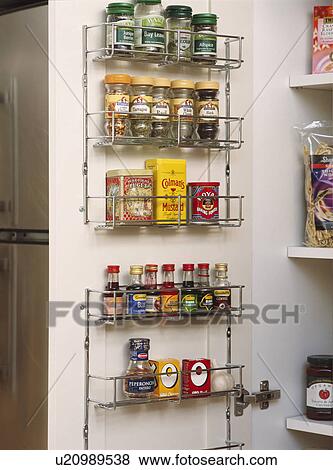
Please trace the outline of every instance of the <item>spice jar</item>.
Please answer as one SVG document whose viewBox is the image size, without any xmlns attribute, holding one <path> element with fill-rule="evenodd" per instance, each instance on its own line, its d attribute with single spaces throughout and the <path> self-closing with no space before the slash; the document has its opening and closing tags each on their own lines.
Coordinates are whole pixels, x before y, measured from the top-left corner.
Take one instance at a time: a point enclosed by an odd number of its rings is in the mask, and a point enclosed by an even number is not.
<svg viewBox="0 0 333 470">
<path fill-rule="evenodd" d="M 194 82 L 189 80 L 176 80 L 171 82 L 172 97 L 171 102 L 171 106 L 172 114 L 177 115 L 172 117 L 173 124 L 172 125 L 172 134 L 174 138 L 179 139 L 179 141 L 191 139 L 194 129 L 193 114 L 194 116 Z M 181 118 L 177 118 L 177 116 L 181 116 Z"/>
<path fill-rule="evenodd" d="M 219 83 L 214 81 L 203 81 L 201 82 L 197 82 L 195 86 L 196 92 L 196 102 L 197 130 L 200 139 L 209 140 L 216 140 L 219 132 L 219 102 L 218 98 L 219 92 Z"/>
<path fill-rule="evenodd" d="M 314 355 L 307 358 L 308 363 L 307 374 L 307 390 L 306 394 L 307 418 L 320 421 L 333 420 L 333 355 Z"/>
<path fill-rule="evenodd" d="M 192 15 L 192 8 L 188 6 L 176 5 L 171 5 L 166 8 L 166 27 L 170 30 L 183 30 L 179 33 L 167 32 L 166 47 L 166 51 L 168 54 L 167 59 L 171 61 L 190 61 L 192 56 L 191 43 L 191 34 L 182 31 L 191 31 Z M 178 44 L 178 38 L 179 40 L 179 47 Z"/>
<path fill-rule="evenodd" d="M 148 353 L 150 348 L 150 340 L 147 338 L 132 338 L 129 340 L 130 354 L 130 361 L 126 373 L 126 377 L 124 381 L 124 392 L 127 397 L 132 398 L 148 398 L 153 394 L 156 384 L 155 377 L 149 363 Z"/>
<path fill-rule="evenodd" d="M 190 182 L 188 185 L 188 196 L 190 197 L 189 204 L 189 220 L 193 223 L 201 223 L 205 222 L 210 223 L 217 223 L 219 219 L 219 192 L 220 182 Z"/>
<path fill-rule="evenodd" d="M 122 137 L 128 135 L 129 127 L 129 94 L 131 79 L 130 75 L 122 74 L 110 74 L 105 76 L 104 82 L 106 91 L 105 98 L 105 131 L 107 136 L 116 137 Z M 114 132 L 112 126 L 113 122 L 113 113 L 114 115 Z M 121 114 L 126 113 L 128 114 Z"/>
<path fill-rule="evenodd" d="M 136 76 L 138 77 L 132 77 L 131 85 L 132 83 L 130 103 L 130 112 L 136 114 L 131 114 L 131 131 L 133 137 L 147 138 L 150 136 L 152 124 L 151 123 L 152 95 L 152 90 L 154 81 L 152 77 Z"/>
<path fill-rule="evenodd" d="M 165 20 L 161 2 L 161 0 L 137 0 L 137 4 L 135 8 L 135 25 L 140 28 L 135 28 L 134 39 L 135 47 L 139 57 L 142 57 L 151 55 L 156 58 L 163 58 L 158 54 L 165 53 L 165 35 L 164 31 L 165 25 Z M 153 29 L 141 29 L 140 27 L 150 27 Z"/>
<path fill-rule="evenodd" d="M 192 22 L 192 31 L 197 34 L 193 34 L 193 55 L 192 60 L 195 62 L 203 62 L 208 65 L 214 65 L 217 60 L 209 60 L 217 57 L 217 36 L 208 33 L 217 33 L 217 15 L 209 13 L 199 14 L 193 15 Z"/>
<path fill-rule="evenodd" d="M 109 26 L 106 27 L 106 46 L 108 55 L 115 54 L 128 54 L 133 49 L 134 43 L 134 25 L 134 5 L 129 3 L 110 3 L 106 9 L 107 15 L 106 21 L 112 25 L 116 25 L 115 27 Z"/>
<path fill-rule="evenodd" d="M 153 98 L 152 115 L 152 137 L 163 138 L 167 138 L 170 128 L 170 90 L 171 80 L 163 78 L 159 78 L 154 80 L 153 90 L 152 91 Z"/>
</svg>

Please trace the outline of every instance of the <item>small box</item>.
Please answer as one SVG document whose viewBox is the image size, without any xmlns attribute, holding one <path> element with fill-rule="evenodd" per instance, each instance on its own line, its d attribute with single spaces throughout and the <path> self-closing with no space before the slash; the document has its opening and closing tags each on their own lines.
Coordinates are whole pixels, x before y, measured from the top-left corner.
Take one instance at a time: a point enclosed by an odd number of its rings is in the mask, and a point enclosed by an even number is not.
<svg viewBox="0 0 333 470">
<path fill-rule="evenodd" d="M 156 387 L 154 393 L 155 396 L 161 397 L 178 396 L 180 389 L 180 379 L 181 381 L 180 372 L 181 368 L 180 366 L 180 362 L 178 359 L 168 358 L 169 359 L 153 360 L 149 361 L 151 366 L 154 373 L 159 374 L 168 374 L 166 375 L 161 375 L 156 377 Z"/>
<path fill-rule="evenodd" d="M 195 397 L 206 396 L 210 394 L 211 390 L 211 361 L 208 359 L 195 359 L 197 360 L 184 359 L 182 362 L 182 367 L 183 393 L 184 397 L 192 396 Z"/>
<path fill-rule="evenodd" d="M 145 161 L 145 168 L 153 171 L 154 179 L 154 195 L 163 197 L 168 196 L 182 196 L 186 197 L 186 161 L 178 159 L 153 159 Z M 186 199 L 181 199 L 180 204 L 177 198 L 156 199 L 154 205 L 154 219 L 158 220 L 157 224 L 178 224 L 179 215 L 182 223 L 186 223 Z"/>
<path fill-rule="evenodd" d="M 333 6 L 316 6 L 314 9 L 314 18 L 313 41 L 313 60 L 312 73 L 315 74 L 333 72 Z"/>
</svg>

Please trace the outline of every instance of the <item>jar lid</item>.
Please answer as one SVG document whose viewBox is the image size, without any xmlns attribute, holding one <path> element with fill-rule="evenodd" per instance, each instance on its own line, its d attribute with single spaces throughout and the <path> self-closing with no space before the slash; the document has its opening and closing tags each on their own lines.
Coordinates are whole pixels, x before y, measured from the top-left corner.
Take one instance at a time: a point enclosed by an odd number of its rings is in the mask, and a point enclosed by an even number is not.
<svg viewBox="0 0 333 470">
<path fill-rule="evenodd" d="M 124 74 L 109 74 L 105 76 L 104 83 L 107 84 L 129 84 L 131 83 L 131 79 L 130 75 Z"/>
<path fill-rule="evenodd" d="M 219 90 L 219 82 L 213 81 L 200 81 L 202 82 L 197 82 L 195 85 L 195 89 L 198 90 L 204 90 L 208 89 Z"/>
<path fill-rule="evenodd" d="M 209 263 L 199 263 L 198 265 L 198 269 L 209 269 Z"/>
<path fill-rule="evenodd" d="M 173 264 L 163 264 L 162 269 L 164 271 L 175 271 L 175 265 Z"/>
<path fill-rule="evenodd" d="M 203 24 L 212 25 L 216 25 L 217 23 L 217 18 L 218 18 L 216 14 L 206 13 L 199 13 L 201 14 L 197 14 L 193 15 L 192 22 L 192 24 L 197 25 Z"/>
<path fill-rule="evenodd" d="M 150 272 L 157 272 L 158 270 L 158 265 L 156 264 L 146 264 L 145 269 L 147 273 L 147 271 Z"/>
<path fill-rule="evenodd" d="M 132 76 L 131 83 L 133 85 L 146 85 L 151 86 L 154 84 L 154 80 L 152 77 L 142 76 L 134 76 L 133 78 Z"/>
<path fill-rule="evenodd" d="M 150 339 L 148 338 L 130 338 L 129 341 L 129 345 L 131 350 L 136 351 L 144 351 L 148 352 L 150 348 Z"/>
<path fill-rule="evenodd" d="M 137 0 L 138 5 L 139 4 L 141 3 L 148 4 L 160 4 L 161 2 L 161 0 Z"/>
<path fill-rule="evenodd" d="M 106 8 L 107 13 L 110 14 L 112 13 L 117 14 L 122 14 L 134 15 L 134 5 L 130 3 L 127 3 L 124 2 L 120 3 L 110 3 Z"/>
<path fill-rule="evenodd" d="M 183 264 L 183 271 L 194 271 L 194 264 Z"/>
<path fill-rule="evenodd" d="M 120 271 L 120 266 L 116 265 L 108 265 L 107 268 L 107 272 L 110 273 L 119 273 Z"/>
<path fill-rule="evenodd" d="M 333 355 L 314 355 L 306 357 L 309 364 L 320 366 L 333 367 Z"/>
<path fill-rule="evenodd" d="M 167 18 L 173 18 L 171 17 L 178 18 L 191 18 L 192 16 L 192 8 L 188 6 L 180 5 L 170 5 L 166 8 L 165 12 Z"/>
<path fill-rule="evenodd" d="M 188 89 L 194 89 L 194 82 L 190 80 L 175 80 L 171 82 L 171 87 L 174 88 L 179 89 L 183 88 Z"/>
<path fill-rule="evenodd" d="M 218 186 L 219 188 L 220 184 L 219 182 L 192 182 L 188 183 L 188 186 Z"/>
<path fill-rule="evenodd" d="M 168 89 L 171 85 L 171 80 L 170 80 L 166 78 L 157 78 L 155 79 L 154 80 L 154 87 L 168 87 Z"/>
<path fill-rule="evenodd" d="M 215 269 L 218 270 L 228 271 L 228 263 L 216 263 L 215 265 Z"/>
<path fill-rule="evenodd" d="M 133 275 L 139 274 L 143 274 L 143 266 L 141 265 L 131 265 L 130 268 L 130 274 L 135 274 Z"/>
</svg>

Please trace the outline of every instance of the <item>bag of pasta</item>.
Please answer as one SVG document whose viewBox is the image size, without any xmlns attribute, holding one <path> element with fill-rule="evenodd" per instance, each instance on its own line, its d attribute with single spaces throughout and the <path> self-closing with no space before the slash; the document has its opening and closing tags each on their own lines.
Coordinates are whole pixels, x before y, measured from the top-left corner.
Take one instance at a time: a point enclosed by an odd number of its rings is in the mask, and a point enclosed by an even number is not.
<svg viewBox="0 0 333 470">
<path fill-rule="evenodd" d="M 318 247 L 333 247 L 333 121 L 316 121 L 301 128 L 297 127 L 301 135 L 304 148 L 305 174 L 305 189 L 307 208 L 307 215 L 305 235 L 305 242 L 307 246 Z"/>
</svg>

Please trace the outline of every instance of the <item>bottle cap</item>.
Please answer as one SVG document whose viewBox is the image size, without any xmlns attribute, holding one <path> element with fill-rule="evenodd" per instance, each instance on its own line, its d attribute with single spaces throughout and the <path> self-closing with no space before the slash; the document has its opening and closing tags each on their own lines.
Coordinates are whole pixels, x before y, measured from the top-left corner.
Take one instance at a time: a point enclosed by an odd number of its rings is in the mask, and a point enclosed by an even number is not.
<svg viewBox="0 0 333 470">
<path fill-rule="evenodd" d="M 168 87 L 168 89 L 171 85 L 171 80 L 170 80 L 166 78 L 155 78 L 154 81 L 154 87 Z"/>
<path fill-rule="evenodd" d="M 217 23 L 217 18 L 218 18 L 216 14 L 206 13 L 199 13 L 201 14 L 197 14 L 193 15 L 192 22 L 193 25 L 199 25 L 203 24 L 210 25 L 216 25 Z"/>
<path fill-rule="evenodd" d="M 228 264 L 226 263 L 216 263 L 215 265 L 215 269 L 217 270 L 228 271 Z"/>
<path fill-rule="evenodd" d="M 207 90 L 211 89 L 215 90 L 219 90 L 219 82 L 213 81 L 199 81 L 201 82 L 196 82 L 195 87 L 196 90 Z"/>
<path fill-rule="evenodd" d="M 145 269 L 146 272 L 157 272 L 158 270 L 158 265 L 156 264 L 146 264 Z"/>
<path fill-rule="evenodd" d="M 144 76 L 134 76 L 136 77 L 132 77 L 131 82 L 132 85 L 144 85 L 151 86 L 154 84 L 154 80 L 152 77 Z"/>
<path fill-rule="evenodd" d="M 188 89 L 194 89 L 194 82 L 190 80 L 175 80 L 171 82 L 171 86 L 172 88 L 181 89 L 181 88 Z"/>
<path fill-rule="evenodd" d="M 333 355 L 311 355 L 313 356 L 308 356 L 307 359 L 308 363 L 316 366 L 333 367 Z"/>
<path fill-rule="evenodd" d="M 183 264 L 183 271 L 194 271 L 194 264 Z"/>
<path fill-rule="evenodd" d="M 209 263 L 199 263 L 198 265 L 198 269 L 201 270 L 205 270 L 209 269 Z"/>
<path fill-rule="evenodd" d="M 150 4 L 160 4 L 161 2 L 161 0 L 137 0 L 138 5 L 139 4 L 141 3 Z"/>
<path fill-rule="evenodd" d="M 137 351 L 148 352 L 150 348 L 150 339 L 148 338 L 130 338 L 129 341 L 129 346 L 132 351 Z"/>
<path fill-rule="evenodd" d="M 175 265 L 173 264 L 163 264 L 162 269 L 164 271 L 175 271 Z"/>
<path fill-rule="evenodd" d="M 130 268 L 130 274 L 143 274 L 143 266 L 141 265 L 131 265 Z"/>
<path fill-rule="evenodd" d="M 188 6 L 182 5 L 170 5 L 165 9 L 166 18 L 189 18 L 189 20 L 192 16 L 192 8 Z"/>
<path fill-rule="evenodd" d="M 104 83 L 107 84 L 130 84 L 131 82 L 131 76 L 126 74 L 109 74 L 105 76 Z"/>
<path fill-rule="evenodd" d="M 116 265 L 108 265 L 107 268 L 107 272 L 110 273 L 119 273 L 120 271 L 120 266 Z"/>
<path fill-rule="evenodd" d="M 117 14 L 134 15 L 134 5 L 130 3 L 121 2 L 123 3 L 118 2 L 120 3 L 111 3 L 107 6 L 106 10 L 107 14 Z"/>
</svg>

